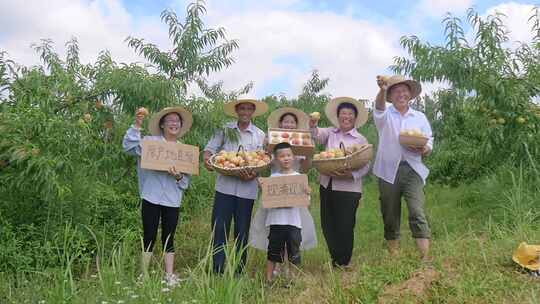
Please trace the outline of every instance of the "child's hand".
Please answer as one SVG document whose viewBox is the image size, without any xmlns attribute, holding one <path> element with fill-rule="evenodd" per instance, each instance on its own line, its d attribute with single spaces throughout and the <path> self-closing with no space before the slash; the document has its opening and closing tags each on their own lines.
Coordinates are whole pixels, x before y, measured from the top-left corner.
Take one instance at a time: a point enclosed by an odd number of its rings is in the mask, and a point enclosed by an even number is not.
<svg viewBox="0 0 540 304">
<path fill-rule="evenodd" d="M 305 193 L 308 195 L 312 194 L 311 193 L 311 188 L 309 187 L 305 187 L 307 188 L 304 188 Z"/>
<path fill-rule="evenodd" d="M 260 177 L 256 179 L 257 181 L 258 186 L 261 188 L 262 188 L 263 184 L 263 179 Z"/>
</svg>

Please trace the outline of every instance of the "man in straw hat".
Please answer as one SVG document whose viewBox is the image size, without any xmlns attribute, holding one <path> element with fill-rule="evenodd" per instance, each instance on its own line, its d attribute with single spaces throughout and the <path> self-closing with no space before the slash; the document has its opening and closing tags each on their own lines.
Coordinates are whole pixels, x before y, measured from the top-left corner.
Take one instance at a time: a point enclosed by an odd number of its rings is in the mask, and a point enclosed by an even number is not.
<svg viewBox="0 0 540 304">
<path fill-rule="evenodd" d="M 362 194 L 362 177 L 368 173 L 369 166 L 367 165 L 362 168 L 355 170 L 337 170 L 331 175 L 320 174 L 320 213 L 322 230 L 331 256 L 333 266 L 347 268 L 351 260 L 354 242 L 354 229 L 356 221 L 356 213 Z M 326 116 L 334 126 L 329 128 L 317 128 L 318 116 L 312 115 L 310 121 L 310 128 L 313 138 L 328 149 L 333 148 L 339 148 L 341 142 L 346 146 L 351 146 L 357 144 L 363 145 L 368 143 L 365 137 L 356 130 L 368 120 L 368 114 L 363 103 L 348 97 L 339 97 L 329 101 L 325 109 Z"/>
<path fill-rule="evenodd" d="M 246 247 L 248 239 L 253 203 L 257 196 L 258 189 L 255 172 L 246 170 L 238 177 L 222 175 L 218 173 L 215 185 L 215 194 L 212 215 L 212 227 L 214 231 L 213 242 L 214 251 L 213 258 L 213 272 L 223 274 L 225 262 L 224 246 L 227 240 L 232 219 L 234 218 L 234 235 L 238 252 L 242 254 L 238 272 L 242 272 L 247 256 Z M 252 123 L 252 118 L 263 114 L 267 111 L 267 105 L 263 102 L 251 99 L 242 99 L 229 102 L 224 105 L 224 111 L 227 116 L 236 117 L 237 121 L 225 124 L 224 128 L 236 130 L 239 135 L 238 142 L 234 142 L 225 136 L 223 131 L 216 132 L 204 149 L 205 167 L 210 171 L 214 170 L 208 162 L 212 155 L 222 150 L 229 151 L 237 151 L 240 144 L 248 151 L 263 149 L 263 142 L 266 134 Z"/>
<path fill-rule="evenodd" d="M 401 208 L 401 198 L 404 197 L 407 204 L 409 215 L 409 226 L 418 249 L 422 258 L 427 259 L 429 249 L 430 229 L 424 213 L 424 194 L 423 189 L 429 171 L 422 161 L 422 157 L 430 153 L 433 147 L 432 131 L 429 122 L 424 114 L 411 108 L 408 103 L 421 94 L 421 87 L 418 82 L 397 75 L 388 78 L 384 77 L 377 77 L 377 83 L 380 89 L 375 100 L 374 120 L 379 136 L 379 142 L 373 172 L 379 179 L 380 202 L 384 225 L 384 236 L 387 241 L 388 250 L 392 254 L 397 254 L 399 247 Z M 426 145 L 420 148 L 407 148 L 400 145 L 399 135 L 402 130 L 410 130 L 419 129 L 428 140 Z M 386 101 L 390 101 L 392 105 L 387 106 Z"/>
<path fill-rule="evenodd" d="M 141 262 L 143 275 L 147 275 L 148 268 L 152 255 L 152 251 L 161 219 L 162 225 L 161 239 L 164 253 L 165 275 L 165 280 L 169 286 L 177 285 L 178 279 L 173 271 L 174 261 L 174 236 L 179 214 L 179 209 L 184 191 L 189 187 L 189 176 L 181 173 L 173 166 L 166 172 L 140 168 L 141 144 L 141 128 L 143 120 L 148 113 L 146 109 L 141 108 L 136 111 L 135 123 L 127 130 L 123 140 L 123 148 L 126 153 L 137 156 L 137 166 L 139 189 L 141 200 L 141 210 L 143 229 L 143 250 Z M 175 142 L 191 128 L 192 122 L 192 114 L 181 107 L 171 107 L 164 109 L 153 116 L 149 123 L 149 130 L 152 136 L 145 136 L 143 140 L 150 140 Z"/>
</svg>

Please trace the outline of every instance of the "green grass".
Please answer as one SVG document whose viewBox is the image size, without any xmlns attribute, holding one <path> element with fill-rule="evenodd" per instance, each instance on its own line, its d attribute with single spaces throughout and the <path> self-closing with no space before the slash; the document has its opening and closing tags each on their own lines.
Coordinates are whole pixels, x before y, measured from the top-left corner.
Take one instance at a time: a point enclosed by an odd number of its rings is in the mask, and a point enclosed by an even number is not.
<svg viewBox="0 0 540 304">
<path fill-rule="evenodd" d="M 313 195 L 312 214 L 316 222 L 319 243 L 318 248 L 303 253 L 303 264 L 290 288 L 284 288 L 281 283 L 270 287 L 263 283 L 265 253 L 250 248 L 247 270 L 244 276 L 236 278 L 232 272 L 221 276 L 209 275 L 208 268 L 211 260 L 209 247 L 210 227 L 210 207 L 201 208 L 187 220 L 182 219 L 176 237 L 177 256 L 176 269 L 186 280 L 178 287 L 167 291 L 161 283 L 161 271 L 158 251 L 153 265 L 151 277 L 141 285 L 136 284 L 139 263 L 138 238 L 139 222 L 132 222 L 133 229 L 113 248 L 102 248 L 103 261 L 90 260 L 75 274 L 71 263 L 77 260 L 77 256 L 64 249 L 64 267 L 42 272 L 23 272 L 16 274 L 0 273 L 0 303 L 378 303 L 387 287 L 400 284 L 425 267 L 419 261 L 407 226 L 405 209 L 403 210 L 401 252 L 398 257 L 390 258 L 383 249 L 382 230 L 376 185 L 371 179 L 365 186 L 364 197 L 358 211 L 353 262 L 356 270 L 349 272 L 331 270 L 325 243 L 320 230 L 317 191 Z M 489 214 L 505 214 L 497 211 L 497 206 L 522 198 L 510 195 L 496 198 L 491 209 L 485 202 L 490 193 L 478 193 L 483 183 L 452 188 L 435 185 L 428 186 L 426 208 L 433 232 L 433 267 L 440 275 L 420 297 L 405 294 L 395 298 L 385 296 L 386 303 L 540 303 L 540 282 L 521 273 L 510 261 L 511 253 L 520 241 L 540 243 L 539 227 L 530 223 L 518 223 L 505 224 L 504 216 L 497 217 Z M 232 257 L 228 263 L 236 263 Z"/>
</svg>

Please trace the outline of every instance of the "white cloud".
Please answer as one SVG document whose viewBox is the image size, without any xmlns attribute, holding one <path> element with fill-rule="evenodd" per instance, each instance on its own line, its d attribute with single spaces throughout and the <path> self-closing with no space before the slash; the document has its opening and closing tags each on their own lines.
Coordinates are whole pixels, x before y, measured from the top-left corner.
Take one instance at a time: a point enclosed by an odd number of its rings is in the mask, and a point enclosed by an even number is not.
<svg viewBox="0 0 540 304">
<path fill-rule="evenodd" d="M 207 24 L 212 27 L 223 26 L 227 29 L 228 37 L 239 40 L 240 48 L 234 54 L 237 62 L 231 68 L 211 76 L 213 81 L 224 80 L 225 88 L 234 89 L 240 87 L 249 81 L 255 81 L 253 96 L 261 97 L 268 94 L 283 92 L 290 97 L 299 95 L 302 84 L 309 78 L 312 69 L 319 69 L 321 76 L 330 77 L 328 92 L 335 96 L 342 95 L 366 98 L 372 98 L 376 92 L 375 75 L 387 72 L 386 67 L 392 63 L 393 57 L 403 53 L 397 42 L 401 32 L 383 19 L 377 24 L 330 12 L 295 11 L 286 8 L 301 2 L 296 0 L 273 0 L 278 9 L 263 8 L 259 5 L 239 11 L 222 8 L 225 4 L 212 2 L 208 4 Z M 80 41 L 81 59 L 85 62 L 94 60 L 100 50 L 109 49 L 116 60 L 122 62 L 144 61 L 127 46 L 124 40 L 128 35 L 146 38 L 165 48 L 169 48 L 166 29 L 157 16 L 140 17 L 134 18 L 118 0 L 75 1 L 61 0 L 22 2 L 14 1 L 0 1 L 0 28 L 4 28 L 0 36 L 0 49 L 7 50 L 11 58 L 26 65 L 38 63 L 38 58 L 29 46 L 33 42 L 37 42 L 42 38 L 51 38 L 56 44 L 57 50 L 64 54 L 63 44 L 74 35 Z M 182 17 L 185 6 L 177 13 Z"/>
<path fill-rule="evenodd" d="M 509 31 L 510 40 L 513 42 L 517 41 L 522 42 L 529 42 L 533 39 L 532 24 L 528 23 L 528 19 L 532 16 L 534 5 L 525 4 L 521 4 L 513 2 L 507 2 L 487 9 L 486 15 L 492 15 L 497 12 L 506 15 L 502 17 L 504 23 Z"/>
<path fill-rule="evenodd" d="M 449 12 L 454 14 L 458 14 L 463 12 L 467 9 L 473 5 L 473 0 L 444 0 L 446 1 L 438 0 L 422 0 L 418 7 L 422 14 L 426 14 L 430 16 L 439 17 Z"/>
<path fill-rule="evenodd" d="M 124 41 L 128 35 L 140 35 L 151 38 L 155 43 L 166 42 L 166 31 L 159 22 L 159 16 L 134 20 L 118 0 L 75 1 L 65 0 L 47 1 L 0 1 L 0 27 L 4 33 L 0 36 L 0 49 L 6 50 L 15 61 L 25 64 L 35 64 L 39 60 L 34 51 L 30 48 L 30 44 L 37 43 L 43 38 L 49 38 L 53 40 L 56 49 L 61 54 L 65 53 L 64 43 L 72 37 L 76 37 L 79 41 L 81 61 L 86 62 L 95 60 L 99 51 L 106 49 L 110 51 L 115 59 L 125 62 L 142 61 L 127 45 Z"/>
<path fill-rule="evenodd" d="M 229 38 L 239 40 L 240 49 L 235 52 L 236 63 L 228 69 L 211 76 L 212 81 L 224 80 L 225 88 L 236 89 L 252 80 L 256 84 L 251 95 L 259 97 L 269 94 L 282 92 L 291 97 L 300 93 L 301 87 L 308 79 L 312 69 L 318 69 L 322 76 L 331 78 L 327 92 L 335 96 L 344 95 L 371 99 L 376 92 L 375 75 L 389 72 L 385 69 L 393 62 L 393 57 L 405 54 L 397 42 L 405 29 L 421 35 L 425 28 L 415 26 L 415 22 L 425 25 L 429 18 L 436 18 L 448 11 L 460 14 L 473 4 L 473 0 L 457 0 L 447 1 L 423 0 L 412 9 L 411 18 L 398 25 L 389 19 L 378 18 L 377 23 L 356 19 L 346 12 L 342 14 L 326 11 L 309 11 L 304 0 L 273 0 L 256 2 L 244 0 L 208 0 L 206 22 L 210 27 L 225 26 Z M 119 0 L 76 0 L 27 1 L 5 0 L 0 2 L 0 49 L 8 51 L 12 59 L 25 64 L 38 63 L 38 58 L 29 46 L 43 38 L 52 38 L 59 53 L 64 54 L 63 44 L 74 35 L 80 41 L 81 59 L 85 62 L 94 60 L 100 50 L 108 49 L 116 60 L 122 62 L 145 61 L 129 48 L 123 40 L 130 35 L 145 38 L 168 50 L 167 29 L 157 16 L 133 17 Z M 505 21 L 509 28 L 512 40 L 528 41 L 531 37 L 530 25 L 526 23 L 533 6 L 510 2 L 495 6 L 487 10 L 487 14 L 499 11 L 507 15 Z M 181 19 L 188 0 L 173 0 L 172 4 Z"/>
<path fill-rule="evenodd" d="M 226 87 L 235 88 L 250 80 L 255 81 L 255 95 L 259 96 L 264 93 L 261 89 L 273 80 L 279 79 L 288 83 L 288 87 L 281 89 L 289 96 L 296 96 L 300 91 L 302 84 L 307 81 L 312 69 L 318 69 L 321 75 L 331 79 L 327 91 L 333 95 L 342 95 L 371 98 L 376 94 L 375 75 L 385 73 L 386 67 L 392 63 L 392 59 L 401 52 L 398 45 L 399 33 L 396 29 L 371 23 L 332 13 L 277 11 L 269 11 L 263 12 L 251 11 L 241 14 L 226 16 L 212 16 L 212 23 L 224 26 L 227 30 L 229 37 L 239 40 L 240 48 L 235 55 L 237 61 L 235 65 L 214 77 L 224 79 Z"/>
</svg>

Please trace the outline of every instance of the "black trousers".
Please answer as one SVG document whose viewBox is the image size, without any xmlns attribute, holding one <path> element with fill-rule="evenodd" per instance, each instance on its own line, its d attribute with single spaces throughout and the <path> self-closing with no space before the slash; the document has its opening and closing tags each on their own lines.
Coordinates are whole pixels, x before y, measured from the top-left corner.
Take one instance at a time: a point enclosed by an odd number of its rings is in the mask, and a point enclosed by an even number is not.
<svg viewBox="0 0 540 304">
<path fill-rule="evenodd" d="M 254 200 L 250 199 L 242 198 L 215 191 L 214 203 L 212 213 L 212 226 L 214 231 L 213 244 L 214 253 L 213 256 L 213 269 L 214 273 L 223 273 L 226 259 L 224 248 L 227 241 L 232 220 L 234 219 L 234 240 L 236 243 L 236 250 L 241 256 L 240 262 L 236 270 L 239 273 L 243 271 L 247 258 L 247 246 Z"/>
<path fill-rule="evenodd" d="M 345 266 L 349 264 L 352 254 L 354 242 L 354 229 L 356 221 L 356 213 L 362 194 L 357 192 L 348 192 L 331 190 L 332 185 L 330 181 L 328 189 L 320 185 L 320 213 L 322 230 L 331 256 L 333 266 Z"/>
<path fill-rule="evenodd" d="M 160 220 L 161 218 L 161 224 L 162 228 L 161 239 L 164 252 L 174 252 L 174 237 L 179 215 L 179 208 L 162 206 L 162 205 L 153 204 L 143 199 L 141 206 L 141 211 L 143 227 L 143 236 L 144 252 L 151 252 L 153 248 L 156 238 Z"/>
<path fill-rule="evenodd" d="M 283 263 L 284 259 L 284 253 L 286 247 L 289 262 L 295 265 L 299 265 L 301 261 L 300 250 L 300 246 L 302 241 L 301 230 L 300 228 L 290 225 L 270 225 L 270 229 L 268 239 L 269 240 L 267 254 L 267 260 L 278 263 Z"/>
</svg>

